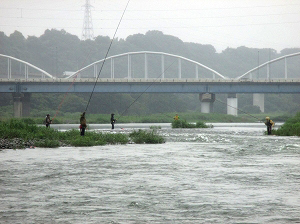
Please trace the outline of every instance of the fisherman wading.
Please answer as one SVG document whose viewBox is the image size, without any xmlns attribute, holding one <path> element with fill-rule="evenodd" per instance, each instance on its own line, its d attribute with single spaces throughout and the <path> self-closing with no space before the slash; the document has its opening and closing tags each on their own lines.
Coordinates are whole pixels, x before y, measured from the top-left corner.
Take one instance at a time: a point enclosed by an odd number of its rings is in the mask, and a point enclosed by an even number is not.
<svg viewBox="0 0 300 224">
<path fill-rule="evenodd" d="M 272 120 L 271 121 L 269 117 L 266 117 L 265 125 L 267 126 L 267 131 L 268 135 L 271 135 L 272 129 L 272 128 L 275 124 Z"/>
<path fill-rule="evenodd" d="M 83 136 L 85 135 L 85 130 L 87 125 L 86 124 L 85 112 L 84 111 L 80 118 L 80 135 Z"/>
<path fill-rule="evenodd" d="M 110 119 L 112 127 L 113 130 L 114 128 L 114 124 L 116 121 L 115 117 L 114 119 L 114 115 L 112 112 L 111 117 L 111 119 Z"/>
</svg>

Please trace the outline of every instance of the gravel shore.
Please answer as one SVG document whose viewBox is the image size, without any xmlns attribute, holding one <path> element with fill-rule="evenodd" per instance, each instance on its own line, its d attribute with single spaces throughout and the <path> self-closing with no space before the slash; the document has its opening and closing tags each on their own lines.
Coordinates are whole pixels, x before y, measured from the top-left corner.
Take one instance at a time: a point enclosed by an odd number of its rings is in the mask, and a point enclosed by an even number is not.
<svg viewBox="0 0 300 224">
<path fill-rule="evenodd" d="M 17 138 L 13 138 L 15 139 L 0 139 L 0 149 L 20 149 L 34 147 L 34 141 L 32 140 L 24 141 L 23 139 Z"/>
<path fill-rule="evenodd" d="M 24 140 L 19 138 L 7 139 L 0 138 L 0 150 L 3 149 L 17 149 L 34 148 L 35 146 L 35 140 L 31 140 L 25 141 Z M 71 146 L 63 142 L 59 142 L 59 147 L 66 147 Z M 44 140 L 38 140 L 39 142 Z"/>
</svg>

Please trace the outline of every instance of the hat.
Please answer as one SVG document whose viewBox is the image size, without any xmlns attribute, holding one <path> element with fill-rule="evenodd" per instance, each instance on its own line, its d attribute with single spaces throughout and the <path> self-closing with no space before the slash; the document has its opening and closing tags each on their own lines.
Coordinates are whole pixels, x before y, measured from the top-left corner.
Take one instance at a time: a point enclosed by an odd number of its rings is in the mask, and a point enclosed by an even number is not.
<svg viewBox="0 0 300 224">
<path fill-rule="evenodd" d="M 47 116 L 50 116 L 50 114 L 47 114 Z"/>
<path fill-rule="evenodd" d="M 271 118 L 267 117 L 266 116 L 266 120 L 269 120 Z"/>
</svg>

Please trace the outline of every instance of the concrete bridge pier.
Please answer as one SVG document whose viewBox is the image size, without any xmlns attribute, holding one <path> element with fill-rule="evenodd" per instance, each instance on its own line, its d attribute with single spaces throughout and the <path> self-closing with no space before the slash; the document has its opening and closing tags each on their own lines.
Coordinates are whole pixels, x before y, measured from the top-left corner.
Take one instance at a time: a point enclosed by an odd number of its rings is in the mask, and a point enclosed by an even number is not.
<svg viewBox="0 0 300 224">
<path fill-rule="evenodd" d="M 31 93 L 13 93 L 13 105 L 14 117 L 18 118 L 21 117 L 28 117 L 30 114 L 30 101 Z"/>
<path fill-rule="evenodd" d="M 260 108 L 261 112 L 264 112 L 264 94 L 258 93 L 253 93 L 253 104 L 254 106 L 258 106 Z"/>
<path fill-rule="evenodd" d="M 13 93 L 13 105 L 14 117 L 18 118 L 21 117 L 22 117 L 22 94 L 20 93 Z"/>
<path fill-rule="evenodd" d="M 238 105 L 238 100 L 236 94 L 230 93 L 232 94 L 228 94 L 227 103 L 227 113 L 228 115 L 232 115 L 237 116 L 238 114 L 238 109 L 237 111 Z"/>
<path fill-rule="evenodd" d="M 213 112 L 213 103 L 215 100 L 215 94 L 207 93 L 203 94 L 199 94 L 199 98 L 201 103 L 201 113 L 208 113 Z"/>
</svg>

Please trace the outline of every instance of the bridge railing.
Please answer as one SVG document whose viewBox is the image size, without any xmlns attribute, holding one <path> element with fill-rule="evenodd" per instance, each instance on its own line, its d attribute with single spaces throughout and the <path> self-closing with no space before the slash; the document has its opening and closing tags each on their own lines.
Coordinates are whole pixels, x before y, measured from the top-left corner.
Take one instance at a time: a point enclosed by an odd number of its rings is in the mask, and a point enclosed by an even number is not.
<svg viewBox="0 0 300 224">
<path fill-rule="evenodd" d="M 197 79 L 201 77 L 199 74 L 199 68 L 205 69 L 211 73 L 213 79 L 218 78 L 225 79 L 227 78 L 211 68 L 193 60 L 177 55 L 160 52 L 144 51 L 139 52 L 130 52 L 116 55 L 108 57 L 92 63 L 80 69 L 69 76 L 66 79 L 78 76 L 81 77 L 81 73 L 86 70 L 93 68 L 93 77 L 96 78 L 99 76 L 100 69 L 102 69 L 105 62 L 110 62 L 110 78 L 117 78 L 116 75 L 115 60 L 118 58 L 126 58 L 127 64 L 127 71 L 122 71 L 123 77 L 128 79 L 135 78 L 133 75 L 132 57 L 136 55 L 143 55 L 143 68 L 144 66 L 143 77 L 145 79 L 150 78 L 149 71 L 152 68 L 149 68 L 149 58 L 151 55 L 155 55 L 159 57 L 159 59 L 156 58 L 156 61 L 160 60 L 160 71 L 156 74 L 156 78 L 170 78 L 166 76 L 166 73 L 170 68 L 173 64 L 177 64 L 177 75 L 172 77 L 171 78 L 180 78 L 178 79 L 184 78 L 182 74 L 182 62 L 184 61 L 192 64 L 195 66 L 194 71 L 194 76 L 191 76 L 191 78 L 195 78 Z M 171 57 L 173 60 L 167 64 L 165 57 Z M 138 67 L 141 69 L 141 60 Z M 101 66 L 99 70 L 99 65 Z M 128 73 L 125 75 L 123 74 Z"/>
<path fill-rule="evenodd" d="M 271 60 L 260 65 L 248 71 L 242 75 L 236 78 L 236 79 L 245 80 L 253 80 L 253 72 L 257 71 L 258 73 L 259 69 L 260 69 L 266 66 L 267 70 L 266 75 L 266 79 L 269 80 L 271 79 L 270 70 L 270 66 L 271 64 L 279 61 L 284 60 L 284 79 L 288 79 L 288 68 L 287 59 L 291 57 L 295 57 L 300 55 L 300 51 L 296 53 L 290 54 Z M 282 76 L 281 78 L 283 78 Z M 299 74 L 300 76 L 300 73 Z"/>
<path fill-rule="evenodd" d="M 55 79 L 55 77 L 54 77 L 47 72 L 38 67 L 31 64 L 23 60 L 21 60 L 11 56 L 0 54 L 0 57 L 6 58 L 7 60 L 7 78 L 10 79 L 16 78 L 20 78 L 25 77 L 23 78 L 28 79 L 30 75 L 31 76 L 36 77 L 40 76 L 43 78 L 47 77 L 50 78 Z M 19 67 L 19 71 L 17 72 L 13 72 L 12 67 L 12 61 L 19 62 L 20 66 Z M 41 74 L 31 72 L 30 74 L 29 69 L 30 68 L 40 72 Z M 24 70 L 22 71 L 21 65 L 23 64 L 24 66 Z"/>
</svg>

